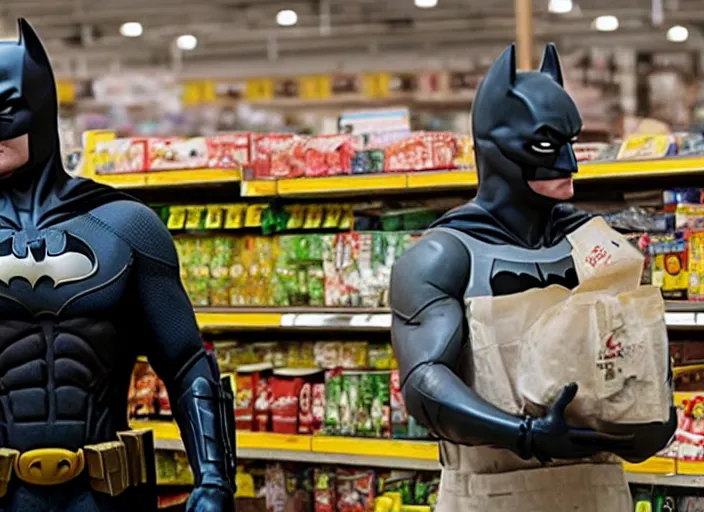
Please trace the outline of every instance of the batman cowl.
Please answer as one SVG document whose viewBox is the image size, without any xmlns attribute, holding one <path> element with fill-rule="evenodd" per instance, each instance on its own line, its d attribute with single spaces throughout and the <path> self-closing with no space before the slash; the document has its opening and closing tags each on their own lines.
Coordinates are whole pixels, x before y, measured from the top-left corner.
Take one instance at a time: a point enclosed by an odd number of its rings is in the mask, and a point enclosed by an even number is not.
<svg viewBox="0 0 704 512">
<path fill-rule="evenodd" d="M 18 20 L 19 40 L 0 42 L 0 141 L 5 141 L 28 135 L 29 151 L 29 162 L 0 179 L 0 223 L 2 227 L 18 230 L 27 227 L 42 229 L 86 212 L 103 204 L 121 199 L 130 199 L 127 195 L 85 179 L 71 178 L 64 170 L 61 157 L 58 129 L 58 105 L 56 85 L 49 59 L 37 34 L 25 19 Z"/>
<path fill-rule="evenodd" d="M 433 225 L 451 227 L 467 232 L 486 242 L 536 248 L 555 245 L 569 232 L 588 219 L 587 215 L 535 191 L 531 183 L 568 179 L 571 194 L 571 177 L 579 170 L 572 146 L 582 128 L 582 121 L 575 103 L 563 87 L 563 76 L 558 54 L 554 45 L 547 44 L 539 71 L 516 71 L 515 44 L 507 48 L 491 67 L 478 89 L 472 109 L 472 125 L 479 184 L 476 198 L 468 204 L 450 212 Z"/>
</svg>

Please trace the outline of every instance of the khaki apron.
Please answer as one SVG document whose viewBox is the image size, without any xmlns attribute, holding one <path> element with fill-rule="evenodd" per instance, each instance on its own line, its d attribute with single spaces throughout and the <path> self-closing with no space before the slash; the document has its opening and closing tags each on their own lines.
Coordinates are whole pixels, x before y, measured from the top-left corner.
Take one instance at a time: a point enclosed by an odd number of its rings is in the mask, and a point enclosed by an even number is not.
<svg viewBox="0 0 704 512">
<path fill-rule="evenodd" d="M 453 445 L 443 442 L 441 446 L 441 457 L 443 464 L 439 497 L 436 512 L 629 512 L 633 510 L 632 499 L 621 463 L 613 456 L 606 455 L 586 461 L 571 461 L 567 463 L 543 466 L 537 461 L 524 461 L 509 451 L 487 446 L 470 447 Z"/>
<path fill-rule="evenodd" d="M 622 464 L 617 457 L 607 454 L 580 460 L 560 461 L 544 465 L 535 459 L 524 460 L 508 450 L 487 446 L 461 446 L 441 440 L 440 451 L 442 467 L 441 485 L 436 512 L 632 512 L 632 501 Z M 459 374 L 460 378 L 489 402 L 501 409 L 513 414 L 522 414 L 520 394 L 516 388 L 517 347 L 504 347 L 500 355 L 477 361 L 472 349 L 468 349 L 463 357 L 466 362 Z M 541 252 L 502 246 L 503 250 L 511 252 L 503 258 L 509 261 L 559 261 L 562 256 L 571 254 L 571 246 L 565 238 L 559 245 Z M 456 231 L 447 230 L 463 242 L 472 255 L 472 261 L 488 260 L 475 268 L 482 270 L 492 269 L 492 252 L 497 250 Z M 496 322 L 496 336 L 504 340 L 515 340 L 522 331 L 521 322 Z M 488 295 L 478 284 L 489 282 L 488 276 L 475 275 L 466 293 L 467 321 L 471 324 L 469 313 L 471 298 Z M 527 303 L 523 306 L 525 318 L 533 318 L 532 303 Z M 487 374 L 487 379 L 477 379 L 476 368 Z"/>
</svg>

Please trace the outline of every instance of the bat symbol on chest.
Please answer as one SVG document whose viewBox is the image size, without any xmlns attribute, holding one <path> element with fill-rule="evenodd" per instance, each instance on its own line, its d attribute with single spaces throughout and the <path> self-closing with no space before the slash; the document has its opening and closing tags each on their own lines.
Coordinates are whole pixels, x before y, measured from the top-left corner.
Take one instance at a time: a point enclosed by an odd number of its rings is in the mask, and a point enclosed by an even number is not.
<svg viewBox="0 0 704 512">
<path fill-rule="evenodd" d="M 97 261 L 94 253 L 85 243 L 69 234 L 61 233 L 64 237 L 61 251 L 51 251 L 47 249 L 46 242 L 42 239 L 30 241 L 24 251 L 19 251 L 19 256 L 13 248 L 9 251 L 2 251 L 3 255 L 0 255 L 0 281 L 8 287 L 13 279 L 22 279 L 26 281 L 34 288 L 41 279 L 50 279 L 54 287 L 67 283 L 79 281 L 89 278 L 97 271 Z"/>
</svg>

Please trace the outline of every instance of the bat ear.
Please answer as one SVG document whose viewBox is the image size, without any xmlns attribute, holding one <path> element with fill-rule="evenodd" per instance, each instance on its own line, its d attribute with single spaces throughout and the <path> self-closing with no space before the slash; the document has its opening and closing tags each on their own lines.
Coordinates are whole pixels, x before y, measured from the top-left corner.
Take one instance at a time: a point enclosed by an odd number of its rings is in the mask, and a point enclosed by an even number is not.
<svg viewBox="0 0 704 512">
<path fill-rule="evenodd" d="M 503 51 L 488 71 L 484 81 L 493 89 L 504 91 L 510 90 L 515 83 L 516 77 L 516 69 L 515 42 Z"/>
<path fill-rule="evenodd" d="M 539 71 L 545 73 L 552 77 L 554 81 L 558 83 L 560 86 L 564 86 L 561 66 L 558 53 L 556 47 L 553 43 L 548 43 L 545 48 L 543 57 Z"/>
<path fill-rule="evenodd" d="M 50 67 L 50 63 L 49 58 L 41 41 L 37 33 L 28 21 L 23 18 L 18 18 L 18 26 L 19 36 L 18 45 L 24 48 L 34 62 L 41 65 Z"/>
</svg>

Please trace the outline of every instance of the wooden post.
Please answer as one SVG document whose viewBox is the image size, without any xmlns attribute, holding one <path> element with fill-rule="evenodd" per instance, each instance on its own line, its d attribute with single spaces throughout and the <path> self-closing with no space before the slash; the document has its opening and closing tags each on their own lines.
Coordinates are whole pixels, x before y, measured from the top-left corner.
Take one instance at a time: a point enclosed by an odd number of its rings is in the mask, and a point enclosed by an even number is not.
<svg viewBox="0 0 704 512">
<path fill-rule="evenodd" d="M 522 70 L 531 70 L 533 65 L 532 59 L 533 53 L 533 35 L 532 12 L 532 0 L 515 0 L 516 41 L 517 47 L 517 67 Z"/>
</svg>

